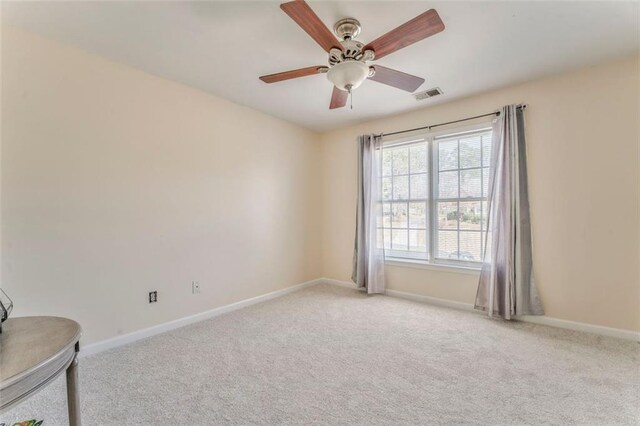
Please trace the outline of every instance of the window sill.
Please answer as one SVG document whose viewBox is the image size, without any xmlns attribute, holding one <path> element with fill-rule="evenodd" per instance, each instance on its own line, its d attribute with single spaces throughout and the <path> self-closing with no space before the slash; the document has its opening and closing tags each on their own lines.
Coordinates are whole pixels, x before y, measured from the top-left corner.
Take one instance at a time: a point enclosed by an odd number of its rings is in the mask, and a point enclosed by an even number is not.
<svg viewBox="0 0 640 426">
<path fill-rule="evenodd" d="M 400 258 L 387 258 L 385 261 L 385 265 L 421 269 L 431 270 L 450 273 L 455 273 L 479 276 L 481 270 L 480 266 L 476 267 L 472 267 L 443 264 L 436 264 L 421 260 L 406 259 Z"/>
</svg>

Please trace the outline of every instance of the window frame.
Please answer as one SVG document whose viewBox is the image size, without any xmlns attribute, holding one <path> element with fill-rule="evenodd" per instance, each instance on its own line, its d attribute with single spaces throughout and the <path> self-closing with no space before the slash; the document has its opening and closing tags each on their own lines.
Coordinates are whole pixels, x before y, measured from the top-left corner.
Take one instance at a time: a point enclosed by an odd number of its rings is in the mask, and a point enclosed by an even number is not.
<svg viewBox="0 0 640 426">
<path fill-rule="evenodd" d="M 407 213 L 411 202 L 424 202 L 426 205 L 426 210 L 428 216 L 430 191 L 429 179 L 431 179 L 430 166 L 431 156 L 428 142 L 425 135 L 421 134 L 399 138 L 395 138 L 388 141 L 383 141 L 383 149 L 398 148 L 407 145 L 411 145 L 420 142 L 426 143 L 427 165 L 427 171 L 413 174 L 426 174 L 427 178 L 427 196 L 425 199 L 415 200 L 408 199 L 404 200 L 391 198 L 389 201 L 383 201 L 382 204 L 388 203 L 393 210 L 393 204 L 402 203 L 407 203 Z M 428 252 L 429 248 L 427 246 L 427 253 L 415 251 L 414 252 L 401 250 L 385 249 L 385 257 L 398 260 L 399 259 L 411 261 L 426 262 L 425 256 Z M 407 248 L 409 245 L 409 230 L 424 230 L 428 239 L 431 232 L 430 223 L 425 223 L 425 228 L 412 228 L 407 222 Z M 403 174 L 384 176 L 380 176 L 381 180 L 384 178 L 391 177 L 393 187 L 393 179 L 397 176 L 407 176 L 409 189 L 410 194 L 411 178 L 410 163 L 407 174 Z M 404 228 L 396 228 L 390 223 L 390 227 L 385 227 L 383 222 L 382 230 L 388 229 L 391 238 L 393 234 L 392 229 L 406 229 Z"/>
<path fill-rule="evenodd" d="M 471 134 L 492 131 L 493 120 L 480 122 L 470 125 L 435 131 L 416 133 L 410 136 L 385 140 L 382 141 L 383 150 L 424 141 L 427 145 L 427 177 L 428 181 L 426 218 L 427 240 L 428 244 L 426 258 L 421 256 L 421 252 L 415 252 L 385 249 L 386 263 L 395 266 L 407 266 L 438 270 L 455 270 L 468 273 L 476 273 L 482 268 L 482 260 L 477 262 L 451 259 L 440 259 L 436 257 L 438 246 L 438 214 L 437 210 L 439 182 L 439 166 L 438 139 L 452 138 Z M 458 202 L 462 200 L 471 202 L 476 201 L 482 203 L 488 199 L 482 195 L 483 183 L 482 178 L 483 160 L 481 155 L 480 168 L 470 168 L 481 170 L 481 197 L 460 198 L 460 194 L 458 191 L 458 198 L 449 199 Z M 486 235 L 486 231 L 482 233 L 482 225 L 480 230 L 476 231 L 481 234 L 481 239 Z M 459 239 L 460 228 L 458 224 L 456 231 Z M 453 170 L 459 171 L 464 169 L 458 168 Z M 393 205 L 393 199 L 388 202 Z M 408 203 L 413 202 L 409 198 Z M 410 170 L 407 176 L 411 175 Z"/>
</svg>

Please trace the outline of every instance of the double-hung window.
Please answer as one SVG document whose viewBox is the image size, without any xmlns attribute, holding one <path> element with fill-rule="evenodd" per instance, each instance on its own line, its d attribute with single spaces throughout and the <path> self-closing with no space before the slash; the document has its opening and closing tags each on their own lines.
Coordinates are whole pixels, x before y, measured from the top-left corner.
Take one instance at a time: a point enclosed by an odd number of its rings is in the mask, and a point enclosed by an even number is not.
<svg viewBox="0 0 640 426">
<path fill-rule="evenodd" d="M 491 129 L 489 124 L 471 129 L 433 133 L 407 139 L 384 141 L 382 152 L 381 212 L 378 216 L 378 241 L 383 244 L 388 258 L 420 260 L 430 263 L 464 266 L 480 266 L 484 248 L 487 220 L 487 200 L 489 163 L 491 148 Z"/>
</svg>

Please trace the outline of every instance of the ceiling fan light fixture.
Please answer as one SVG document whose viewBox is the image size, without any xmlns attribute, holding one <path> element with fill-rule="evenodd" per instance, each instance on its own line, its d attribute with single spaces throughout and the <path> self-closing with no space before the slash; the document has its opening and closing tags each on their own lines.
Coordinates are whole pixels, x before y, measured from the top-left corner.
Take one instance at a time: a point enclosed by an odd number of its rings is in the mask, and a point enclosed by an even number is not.
<svg viewBox="0 0 640 426">
<path fill-rule="evenodd" d="M 343 91 L 349 91 L 355 89 L 360 86 L 365 79 L 369 76 L 369 68 L 365 63 L 358 61 L 346 61 L 337 64 L 330 68 L 327 74 L 328 80 L 332 82 L 334 86 Z"/>
</svg>

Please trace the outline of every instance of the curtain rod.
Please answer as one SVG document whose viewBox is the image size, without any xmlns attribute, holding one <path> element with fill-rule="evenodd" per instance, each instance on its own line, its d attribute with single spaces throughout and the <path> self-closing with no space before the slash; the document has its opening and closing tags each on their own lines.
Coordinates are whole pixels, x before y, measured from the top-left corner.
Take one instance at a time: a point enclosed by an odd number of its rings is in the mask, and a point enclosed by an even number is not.
<svg viewBox="0 0 640 426">
<path fill-rule="evenodd" d="M 498 116 L 502 113 L 498 111 L 461 119 L 447 122 L 430 125 L 411 129 L 404 130 L 388 133 L 382 133 L 378 135 L 382 137 L 394 135 L 411 132 L 425 129 L 430 130 L 435 127 L 467 121 L 484 117 L 494 116 Z M 521 104 L 516 107 L 522 109 L 526 109 L 527 104 Z"/>
</svg>

